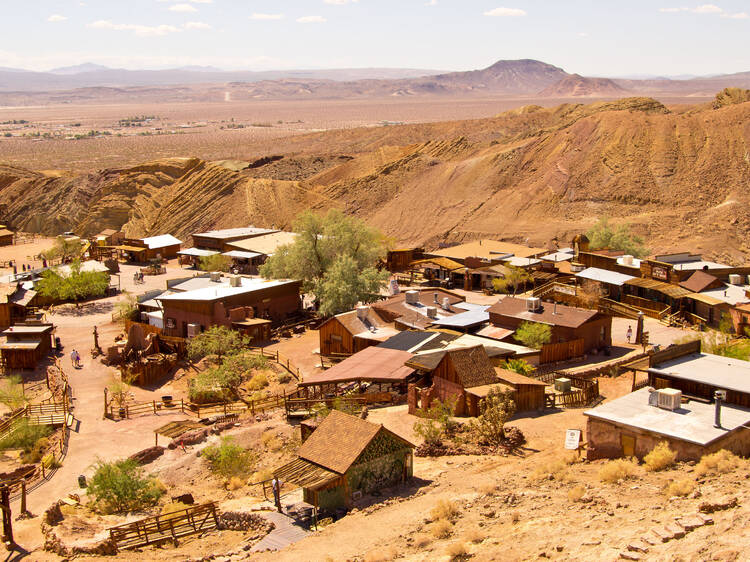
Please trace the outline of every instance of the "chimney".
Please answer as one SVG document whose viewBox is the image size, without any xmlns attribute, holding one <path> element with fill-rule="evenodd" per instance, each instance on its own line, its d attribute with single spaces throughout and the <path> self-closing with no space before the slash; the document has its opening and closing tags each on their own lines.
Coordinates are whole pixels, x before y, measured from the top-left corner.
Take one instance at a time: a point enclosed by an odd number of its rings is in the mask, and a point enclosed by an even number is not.
<svg viewBox="0 0 750 562">
<path fill-rule="evenodd" d="M 365 306 L 357 306 L 356 308 L 356 312 L 357 316 L 360 321 L 365 321 L 368 313 L 369 307 Z"/>
<path fill-rule="evenodd" d="M 450 309 L 450 301 L 449 297 L 444 297 L 443 299 L 442 308 L 447 311 L 451 310 Z"/>
<path fill-rule="evenodd" d="M 715 421 L 714 426 L 717 428 L 721 428 L 721 407 L 722 401 L 726 400 L 726 396 L 727 394 L 725 390 L 717 390 L 714 392 L 715 404 Z"/>
<path fill-rule="evenodd" d="M 429 318 L 433 319 L 437 318 L 437 309 L 436 307 L 428 306 L 430 307 L 426 307 L 426 314 Z"/>
<path fill-rule="evenodd" d="M 433 294 L 434 298 L 434 302 L 435 304 L 439 304 L 439 302 L 438 293 L 436 292 Z"/>
</svg>

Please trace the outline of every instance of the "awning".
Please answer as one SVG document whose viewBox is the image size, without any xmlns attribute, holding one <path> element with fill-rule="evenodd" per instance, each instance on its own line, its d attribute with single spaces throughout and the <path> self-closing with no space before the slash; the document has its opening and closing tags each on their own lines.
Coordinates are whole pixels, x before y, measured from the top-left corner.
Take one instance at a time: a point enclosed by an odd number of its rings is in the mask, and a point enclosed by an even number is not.
<svg viewBox="0 0 750 562">
<path fill-rule="evenodd" d="M 438 257 L 436 258 L 424 259 L 411 262 L 410 267 L 419 266 L 425 266 L 429 264 L 433 264 L 437 266 L 442 269 L 445 269 L 451 271 L 459 269 L 463 269 L 465 266 L 458 262 L 448 258 L 442 257 Z"/>
<path fill-rule="evenodd" d="M 191 247 L 177 252 L 178 255 L 192 256 L 199 257 L 206 257 L 218 254 L 218 251 L 200 249 Z"/>
<path fill-rule="evenodd" d="M 341 477 L 340 475 L 303 459 L 299 458 L 273 471 L 274 476 L 279 479 L 283 483 L 290 483 L 301 487 L 314 489 L 325 485 Z"/>
<path fill-rule="evenodd" d="M 149 248 L 124 245 L 118 245 L 120 246 L 115 246 L 115 249 L 130 252 L 144 252 Z"/>
<path fill-rule="evenodd" d="M 686 298 L 704 303 L 711 306 L 715 306 L 725 304 L 724 301 L 715 298 L 708 295 L 704 295 L 700 293 L 693 293 L 686 296 Z"/>
<path fill-rule="evenodd" d="M 685 289 L 679 286 L 648 278 L 634 278 L 624 282 L 625 285 L 640 287 L 647 290 L 653 290 L 675 299 L 682 298 L 692 294 L 691 291 Z"/>
<path fill-rule="evenodd" d="M 180 421 L 174 421 L 169 423 L 154 430 L 156 434 L 164 436 L 168 438 L 173 438 L 193 429 L 205 428 L 205 426 L 198 422 L 190 420 L 182 420 Z"/>
<path fill-rule="evenodd" d="M 262 254 L 255 252 L 236 250 L 232 250 L 227 252 L 222 253 L 222 255 L 232 258 L 245 259 L 252 259 L 260 256 L 264 254 Z"/>
</svg>

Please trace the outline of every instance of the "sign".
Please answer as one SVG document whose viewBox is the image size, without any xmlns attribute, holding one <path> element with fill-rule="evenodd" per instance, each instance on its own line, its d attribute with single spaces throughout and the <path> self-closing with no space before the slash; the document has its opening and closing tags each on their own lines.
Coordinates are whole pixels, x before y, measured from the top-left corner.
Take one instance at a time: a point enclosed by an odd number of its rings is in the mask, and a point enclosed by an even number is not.
<svg viewBox="0 0 750 562">
<path fill-rule="evenodd" d="M 668 278 L 668 273 L 666 268 L 662 267 L 654 266 L 652 269 L 652 276 L 654 279 L 658 279 L 666 281 Z"/>
<path fill-rule="evenodd" d="M 400 291 L 398 283 L 398 282 L 395 278 L 390 280 L 390 292 L 392 296 L 398 295 Z"/>
<path fill-rule="evenodd" d="M 578 450 L 580 446 L 581 440 L 581 429 L 567 429 L 565 436 L 565 449 L 570 450 Z"/>
<path fill-rule="evenodd" d="M 554 291 L 558 293 L 574 296 L 576 295 L 576 288 L 575 286 L 559 284 L 554 284 Z"/>
<path fill-rule="evenodd" d="M 166 328 L 168 329 L 172 329 L 176 328 L 176 320 L 173 318 L 168 317 L 167 319 L 166 317 Z"/>
</svg>

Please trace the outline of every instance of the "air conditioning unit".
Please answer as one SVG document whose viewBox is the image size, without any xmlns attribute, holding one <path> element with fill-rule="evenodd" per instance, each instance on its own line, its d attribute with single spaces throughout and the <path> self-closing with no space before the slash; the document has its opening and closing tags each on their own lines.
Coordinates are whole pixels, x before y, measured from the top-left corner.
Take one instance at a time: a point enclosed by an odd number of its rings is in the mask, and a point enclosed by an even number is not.
<svg viewBox="0 0 750 562">
<path fill-rule="evenodd" d="M 419 298 L 419 292 L 414 290 L 410 290 L 405 292 L 405 303 L 412 305 L 417 305 L 420 303 Z"/>
<path fill-rule="evenodd" d="M 527 311 L 531 311 L 533 312 L 539 310 L 541 307 L 541 299 L 537 297 L 527 298 L 526 303 L 527 307 Z"/>
<path fill-rule="evenodd" d="M 738 274 L 730 274 L 729 277 L 729 283 L 732 285 L 741 285 L 742 283 L 742 276 Z"/>
<path fill-rule="evenodd" d="M 682 392 L 676 389 L 666 388 L 657 391 L 657 406 L 660 408 L 673 411 L 679 409 L 681 405 Z"/>
<path fill-rule="evenodd" d="M 450 298 L 448 297 L 444 297 L 442 303 L 442 308 L 447 311 L 451 310 L 450 309 Z"/>
<path fill-rule="evenodd" d="M 558 392 L 571 392 L 571 380 L 567 378 L 555 378 L 554 381 L 554 390 Z"/>
<path fill-rule="evenodd" d="M 622 261 L 623 265 L 630 266 L 634 265 L 633 264 L 633 259 L 634 259 L 632 255 L 627 255 L 627 254 L 622 257 Z"/>
<path fill-rule="evenodd" d="M 209 274 L 209 278 L 211 282 L 220 282 L 221 278 L 221 272 L 212 272 Z"/>
<path fill-rule="evenodd" d="M 201 333 L 201 329 L 200 324 L 191 323 L 187 325 L 187 337 L 190 338 L 194 337 L 200 334 Z"/>
<path fill-rule="evenodd" d="M 426 313 L 427 317 L 434 319 L 437 318 L 437 308 L 433 306 L 430 306 L 426 308 Z"/>
<path fill-rule="evenodd" d="M 241 287 L 242 285 L 241 277 L 239 275 L 235 275 L 231 277 L 230 278 L 230 286 L 233 287 Z"/>
</svg>

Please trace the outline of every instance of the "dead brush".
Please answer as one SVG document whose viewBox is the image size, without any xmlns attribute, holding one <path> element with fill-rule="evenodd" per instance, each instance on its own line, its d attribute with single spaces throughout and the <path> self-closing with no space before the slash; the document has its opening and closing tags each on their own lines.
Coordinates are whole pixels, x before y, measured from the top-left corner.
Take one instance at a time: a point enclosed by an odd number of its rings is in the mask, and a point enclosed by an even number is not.
<svg viewBox="0 0 750 562">
<path fill-rule="evenodd" d="M 478 530 L 480 529 L 475 528 L 471 528 L 463 535 L 463 539 L 468 542 L 475 544 L 481 543 L 485 539 L 485 535 Z"/>
<path fill-rule="evenodd" d="M 454 542 L 448 545 L 445 550 L 445 554 L 448 556 L 451 561 L 460 560 L 467 556 L 467 551 L 465 543 L 461 541 L 457 541 L 459 542 Z"/>
<path fill-rule="evenodd" d="M 703 456 L 695 469 L 696 475 L 699 477 L 712 474 L 721 474 L 730 472 L 738 468 L 742 463 L 742 459 L 727 450 L 723 449 L 715 453 Z"/>
<path fill-rule="evenodd" d="M 585 486 L 578 485 L 568 490 L 568 499 L 572 502 L 576 502 L 580 501 L 584 496 L 586 492 Z"/>
<path fill-rule="evenodd" d="M 432 538 L 428 535 L 424 533 L 420 533 L 414 537 L 414 546 L 417 548 L 422 549 L 428 546 L 432 542 Z"/>
<path fill-rule="evenodd" d="M 241 488 L 246 484 L 240 477 L 232 476 L 227 482 L 226 487 L 228 490 L 233 491 Z"/>
<path fill-rule="evenodd" d="M 542 465 L 535 470 L 531 477 L 537 480 L 556 480 L 562 482 L 568 482 L 572 477 L 569 468 L 576 460 L 576 454 L 565 454 L 562 457 L 554 459 Z"/>
<path fill-rule="evenodd" d="M 483 484 L 478 490 L 481 495 L 488 496 L 494 496 L 499 490 L 497 485 L 493 484 Z"/>
<path fill-rule="evenodd" d="M 367 553 L 364 558 L 362 562 L 389 562 L 398 558 L 399 554 L 395 547 L 389 547 L 391 548 L 373 550 Z"/>
<path fill-rule="evenodd" d="M 455 502 L 448 500 L 439 500 L 430 512 L 431 521 L 436 521 L 445 520 L 452 523 L 460 514 L 460 510 Z"/>
<path fill-rule="evenodd" d="M 269 450 L 273 452 L 280 450 L 283 446 L 283 442 L 279 438 L 274 432 L 269 430 L 264 432 L 261 436 L 261 441 L 264 447 Z"/>
<path fill-rule="evenodd" d="M 695 490 L 696 484 L 692 479 L 688 478 L 677 480 L 672 480 L 664 489 L 664 493 L 669 497 L 677 496 L 682 497 L 689 495 Z"/>
<path fill-rule="evenodd" d="M 644 463 L 647 471 L 658 471 L 663 470 L 673 465 L 676 459 L 677 453 L 669 448 L 667 441 L 662 441 L 655 446 L 649 453 L 644 456 Z"/>
<path fill-rule="evenodd" d="M 430 531 L 433 536 L 438 539 L 442 539 L 450 537 L 453 531 L 453 527 L 451 523 L 446 519 L 440 519 L 431 524 Z"/>
<path fill-rule="evenodd" d="M 607 483 L 615 483 L 624 480 L 636 477 L 639 473 L 639 468 L 636 462 L 631 459 L 620 458 L 612 460 L 602 466 L 598 474 L 600 481 Z"/>
</svg>

